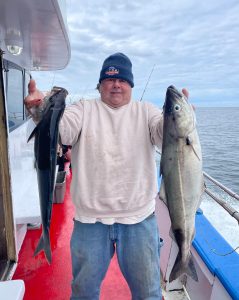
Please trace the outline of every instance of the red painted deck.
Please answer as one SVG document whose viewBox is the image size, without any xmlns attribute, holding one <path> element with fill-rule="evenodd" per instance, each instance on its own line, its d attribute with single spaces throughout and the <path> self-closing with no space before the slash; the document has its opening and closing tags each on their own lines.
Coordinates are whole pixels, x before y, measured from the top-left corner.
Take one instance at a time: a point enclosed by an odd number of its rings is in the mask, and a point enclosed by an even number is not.
<svg viewBox="0 0 239 300">
<path fill-rule="evenodd" d="M 66 194 L 63 204 L 54 204 L 53 207 L 51 227 L 50 231 L 52 252 L 52 262 L 49 266 L 42 252 L 37 256 L 33 258 L 33 254 L 41 234 L 41 229 L 28 230 L 26 236 L 19 254 L 19 262 L 15 273 L 13 279 L 24 279 L 26 290 L 24 300 L 66 300 L 70 298 L 71 270 L 70 248 L 69 244 L 73 225 L 72 219 L 74 214 L 74 209 L 70 197 L 69 189 L 71 177 L 68 174 L 66 182 Z M 114 256 L 111 263 L 105 279 L 103 282 L 100 300 L 107 300 L 111 299 L 118 300 L 127 300 L 131 299 L 130 291 L 119 269 L 116 256 Z"/>
</svg>

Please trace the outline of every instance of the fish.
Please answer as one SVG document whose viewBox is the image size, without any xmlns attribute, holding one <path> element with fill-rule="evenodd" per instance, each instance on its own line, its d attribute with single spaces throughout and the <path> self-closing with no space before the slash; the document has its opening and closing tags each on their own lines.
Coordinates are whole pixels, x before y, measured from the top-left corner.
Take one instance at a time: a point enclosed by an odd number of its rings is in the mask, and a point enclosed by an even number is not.
<svg viewBox="0 0 239 300">
<path fill-rule="evenodd" d="M 34 257 L 43 250 L 48 263 L 50 264 L 52 260 L 52 255 L 50 243 L 50 233 L 49 235 L 50 228 L 55 181 L 55 177 L 57 157 L 57 151 L 59 132 L 59 123 L 65 109 L 65 100 L 68 93 L 64 88 L 54 87 L 42 113 L 42 117 L 40 121 L 36 126 L 28 139 L 28 143 L 34 136 L 34 147 L 35 165 L 37 173 L 38 189 L 39 193 L 42 231 L 40 239 L 34 253 Z"/>
<path fill-rule="evenodd" d="M 159 196 L 167 205 L 171 221 L 171 233 L 178 246 L 179 251 L 169 276 L 169 282 L 178 278 L 183 274 L 187 274 L 198 282 L 198 277 L 191 253 L 190 249 L 195 233 L 195 214 L 201 202 L 201 197 L 204 191 L 204 184 L 202 167 L 202 154 L 200 142 L 196 126 L 196 118 L 194 110 L 184 94 L 183 94 L 172 85 L 167 88 L 163 112 L 163 132 L 162 149 L 160 167 L 160 172 L 162 176 L 162 182 L 160 188 Z"/>
</svg>

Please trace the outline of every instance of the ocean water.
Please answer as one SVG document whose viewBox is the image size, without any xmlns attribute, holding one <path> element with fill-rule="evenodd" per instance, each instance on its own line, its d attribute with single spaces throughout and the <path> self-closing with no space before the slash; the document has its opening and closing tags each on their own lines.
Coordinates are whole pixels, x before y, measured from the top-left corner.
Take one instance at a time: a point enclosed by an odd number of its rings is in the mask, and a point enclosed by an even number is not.
<svg viewBox="0 0 239 300">
<path fill-rule="evenodd" d="M 197 119 L 197 128 L 202 148 L 203 166 L 203 171 L 235 193 L 239 195 L 239 107 L 233 108 L 223 108 L 196 108 L 195 112 Z M 202 201 L 200 207 L 207 218 L 229 244 L 239 253 L 239 226 L 237 220 L 235 219 L 223 208 L 214 200 L 204 193 L 202 197 Z M 235 211 L 239 212 L 239 200 L 234 199 L 222 190 L 205 178 L 205 183 L 207 187 L 215 195 L 232 207 Z M 159 165 L 160 161 L 160 155 L 156 155 L 156 163 Z M 215 252 L 222 255 L 226 254 L 214 249 Z"/>
<path fill-rule="evenodd" d="M 196 108 L 197 126 L 202 149 L 203 163 L 203 170 L 211 176 L 231 190 L 239 195 L 239 107 L 221 108 Z M 237 221 L 232 217 L 218 204 L 206 195 L 204 195 L 201 205 L 204 214 L 220 233 L 232 246 L 239 254 L 239 226 Z M 206 179 L 206 186 L 211 189 L 216 196 L 223 200 L 237 211 L 239 212 L 239 201 L 229 196 L 224 192 Z"/>
<path fill-rule="evenodd" d="M 239 107 L 233 108 L 218 108 L 196 108 L 197 126 L 202 148 L 204 171 L 238 194 L 239 194 Z"/>
</svg>

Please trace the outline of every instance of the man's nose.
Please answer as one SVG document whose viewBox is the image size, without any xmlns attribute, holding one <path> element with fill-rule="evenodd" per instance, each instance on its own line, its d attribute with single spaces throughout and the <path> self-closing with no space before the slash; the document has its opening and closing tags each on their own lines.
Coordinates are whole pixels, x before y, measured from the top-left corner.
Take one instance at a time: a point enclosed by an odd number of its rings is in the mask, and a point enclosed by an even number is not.
<svg viewBox="0 0 239 300">
<path fill-rule="evenodd" d="M 120 85 L 120 80 L 118 79 L 114 79 L 113 84 L 114 87 L 119 87 Z"/>
</svg>

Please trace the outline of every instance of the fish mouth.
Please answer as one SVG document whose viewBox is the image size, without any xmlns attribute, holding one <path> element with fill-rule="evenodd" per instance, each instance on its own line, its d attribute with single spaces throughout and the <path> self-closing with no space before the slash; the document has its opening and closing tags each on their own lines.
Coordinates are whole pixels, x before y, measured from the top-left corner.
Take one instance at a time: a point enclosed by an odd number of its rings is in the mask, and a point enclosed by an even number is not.
<svg viewBox="0 0 239 300">
<path fill-rule="evenodd" d="M 166 99 L 164 105 L 164 113 L 167 114 L 173 114 L 173 107 L 176 101 L 180 100 L 179 101 L 183 98 L 183 94 L 179 91 L 172 85 L 170 85 L 167 89 L 166 95 Z"/>
<path fill-rule="evenodd" d="M 172 85 L 170 85 L 167 89 L 166 97 L 168 96 L 172 96 L 180 98 L 182 97 L 182 93 L 176 89 L 176 87 Z"/>
</svg>

